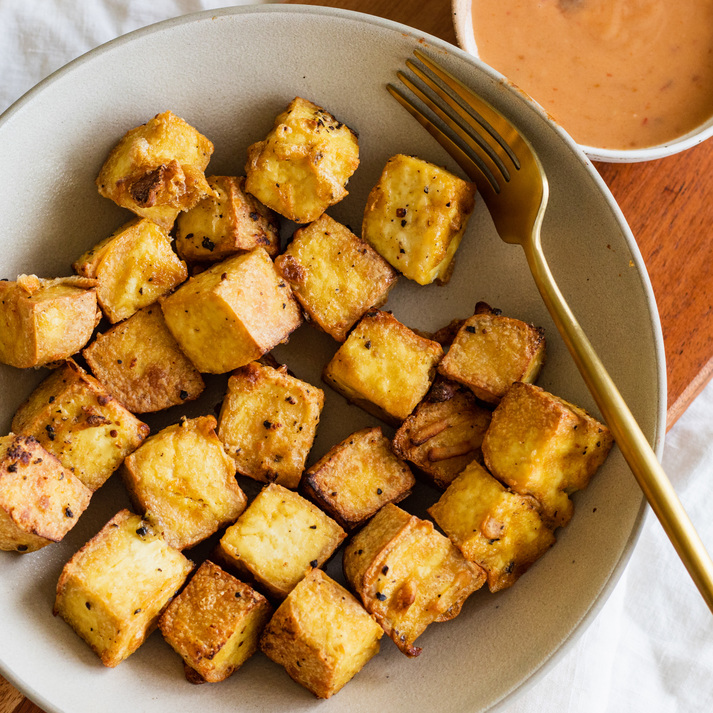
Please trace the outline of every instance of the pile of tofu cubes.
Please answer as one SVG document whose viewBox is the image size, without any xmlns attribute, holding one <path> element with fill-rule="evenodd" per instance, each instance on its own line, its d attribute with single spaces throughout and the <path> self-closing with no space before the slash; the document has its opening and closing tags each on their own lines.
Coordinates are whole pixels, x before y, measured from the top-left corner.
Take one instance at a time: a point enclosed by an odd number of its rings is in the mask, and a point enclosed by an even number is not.
<svg viewBox="0 0 713 713">
<path fill-rule="evenodd" d="M 0 438 L 0 549 L 28 553 L 63 538 L 88 506 L 93 493 L 117 470 L 133 505 L 120 511 L 66 563 L 57 586 L 55 610 L 110 668 L 127 659 L 156 627 L 183 660 L 187 680 L 217 682 L 231 676 L 258 648 L 318 697 L 332 696 L 376 654 L 384 631 L 407 657 L 421 653 L 415 642 L 431 623 L 453 620 L 468 597 L 486 583 L 492 593 L 510 586 L 555 543 L 555 532 L 572 518 L 571 493 L 585 487 L 613 445 L 607 428 L 578 407 L 534 385 L 546 350 L 542 330 L 479 302 L 472 315 L 429 335 L 408 327 L 382 308 L 399 275 L 422 285 L 447 282 L 476 197 L 474 185 L 422 159 L 398 154 L 389 159 L 367 200 L 360 237 L 324 212 L 347 195 L 346 184 L 360 163 L 356 132 L 310 101 L 294 98 L 264 138 L 248 149 L 244 176 L 205 176 L 214 145 L 194 127 L 168 111 L 129 131 L 110 153 L 96 181 L 100 193 L 135 214 L 131 220 L 76 259 L 74 276 L 47 279 L 28 274 L 0 282 L 0 361 L 17 368 L 48 367 L 50 372 L 13 416 L 11 433 Z M 268 355 L 306 320 L 340 344 L 322 373 L 324 382 L 386 424 L 356 431 L 305 468 L 324 407 L 324 390 L 295 376 Z M 200 398 L 206 374 L 230 374 L 218 416 L 184 417 L 151 435 L 143 416 Z M 443 493 L 428 511 L 439 528 L 397 506 L 417 483 L 413 472 Z M 342 585 L 322 570 L 344 542 Z M 198 567 L 183 553 L 212 537 L 216 544 Z M 286 247 L 280 245 L 280 216 L 300 225 Z M 262 488 L 249 503 L 236 475 L 258 481 Z"/>
</svg>

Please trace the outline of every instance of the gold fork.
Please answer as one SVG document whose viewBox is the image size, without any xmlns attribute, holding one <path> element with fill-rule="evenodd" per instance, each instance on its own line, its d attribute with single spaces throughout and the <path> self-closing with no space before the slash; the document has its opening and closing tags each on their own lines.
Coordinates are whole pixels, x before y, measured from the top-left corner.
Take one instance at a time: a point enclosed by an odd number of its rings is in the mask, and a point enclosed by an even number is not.
<svg viewBox="0 0 713 713">
<path fill-rule="evenodd" d="M 389 91 L 437 140 L 475 183 L 492 217 L 498 233 L 505 242 L 521 245 L 541 296 L 607 424 L 653 510 L 708 606 L 713 612 L 713 564 L 667 476 L 629 409 L 560 291 L 550 271 L 541 247 L 540 230 L 548 199 L 548 183 L 543 167 L 528 140 L 502 115 L 421 51 L 414 50 L 420 65 L 411 60 L 405 62 L 419 83 L 402 72 L 396 73 L 402 83 L 468 147 L 468 151 L 442 129 L 401 90 L 388 84 Z"/>
</svg>

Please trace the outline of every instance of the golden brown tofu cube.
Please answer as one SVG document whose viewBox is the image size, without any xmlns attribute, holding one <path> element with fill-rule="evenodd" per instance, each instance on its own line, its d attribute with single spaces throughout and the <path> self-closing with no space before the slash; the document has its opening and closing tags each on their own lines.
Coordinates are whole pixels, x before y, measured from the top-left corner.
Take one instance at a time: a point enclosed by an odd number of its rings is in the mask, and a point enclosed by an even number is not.
<svg viewBox="0 0 713 713">
<path fill-rule="evenodd" d="M 396 155 L 388 161 L 378 182 L 368 196 L 362 227 L 362 238 L 370 243 L 391 265 L 407 277 L 423 285 L 437 281 L 444 283 L 449 280 L 456 251 L 461 241 L 468 219 L 474 208 L 475 185 L 461 179 L 444 169 L 412 156 Z"/>
<path fill-rule="evenodd" d="M 301 312 L 287 283 L 277 272 L 271 259 L 264 249 L 258 248 L 250 252 L 232 257 L 198 274 L 161 303 L 166 323 L 181 347 L 201 373 L 224 373 L 240 367 L 260 357 L 280 343 L 285 342 L 302 321 Z"/>
<path fill-rule="evenodd" d="M 236 567 L 238 571 L 252 578 L 271 595 L 278 598 L 286 597 L 311 568 L 320 567 L 335 551 L 346 535 L 340 526 L 313 504 L 293 491 L 273 483 L 265 487 L 250 504 L 234 525 L 228 528 L 220 541 L 219 552 L 226 562 Z"/>
<path fill-rule="evenodd" d="M 359 152 L 357 136 L 353 131 L 322 108 L 298 96 L 291 102 L 286 111 L 276 117 L 273 128 L 265 139 L 249 147 L 246 168 L 246 190 L 271 209 L 297 223 L 308 223 L 317 219 L 327 208 L 343 199 L 347 194 L 345 186 L 359 164 Z"/>
<path fill-rule="evenodd" d="M 436 531 L 431 522 L 420 519 L 391 504 L 387 504 L 352 539 L 345 549 L 343 563 L 346 579 L 367 609 L 404 654 L 411 657 L 419 655 L 422 649 L 414 646 L 415 639 L 433 622 L 447 621 L 458 615 L 466 598 L 485 583 L 486 576 L 481 568 L 467 561 L 449 539 Z"/>
<path fill-rule="evenodd" d="M 275 262 L 277 269 L 289 283 L 296 297 L 312 322 L 339 342 L 343 342 L 352 326 L 368 309 L 384 304 L 397 278 L 396 272 L 366 243 L 356 236 L 346 227 L 324 214 L 316 221 L 297 231 L 286 250 Z"/>
<path fill-rule="evenodd" d="M 170 292 L 187 279 L 187 269 L 185 264 L 173 251 L 167 231 L 147 219 L 127 223 L 80 257 L 73 266 L 78 273 L 87 277 L 96 278 L 98 282 L 97 298 L 106 317 L 112 324 L 127 318 L 140 309 L 153 303 L 160 297 Z"/>
<path fill-rule="evenodd" d="M 51 543 L 60 541 L 74 525 L 89 503 L 91 491 L 69 471 L 33 437 L 10 434 L 0 438 L 0 550 L 12 550 L 20 552 L 35 551 Z"/>
<path fill-rule="evenodd" d="M 404 422 L 393 438 L 393 448 L 397 455 L 413 463 L 439 488 L 445 489 L 470 462 L 476 459 L 482 461 L 481 447 L 483 438 L 491 419 L 491 412 L 479 404 L 470 390 L 453 382 L 437 379 L 427 396 Z"/>
<path fill-rule="evenodd" d="M 279 251 L 279 223 L 276 215 L 244 190 L 245 177 L 213 176 L 206 178 L 215 195 L 206 197 L 190 210 L 179 215 L 176 222 L 176 249 L 182 258 L 190 262 L 217 262 L 237 253 L 248 251 L 262 246 L 272 258 Z"/>
<path fill-rule="evenodd" d="M 110 153 L 96 180 L 99 193 L 140 216 L 151 220 L 167 230 L 171 228 L 179 212 L 187 210 L 212 192 L 203 174 L 213 152 L 213 144 L 184 120 L 168 111 L 157 115 L 146 123 L 127 132 Z"/>
<path fill-rule="evenodd" d="M 162 611 L 184 582 L 193 567 L 192 562 L 167 544 L 150 524 L 127 510 L 122 510 L 113 518 L 66 563 L 58 582 L 54 609 L 97 654 L 105 666 L 114 667 L 136 651 L 156 625 Z"/>
<path fill-rule="evenodd" d="M 234 372 L 230 379 L 219 417 L 218 435 L 233 458 L 240 474 L 262 482 L 275 482 L 289 488 L 297 488 L 310 450 L 312 446 L 324 401 L 324 391 L 290 375 L 284 366 L 276 368 L 253 362 Z"/>
<path fill-rule="evenodd" d="M 439 344 L 417 334 L 386 312 L 374 310 L 364 316 L 325 368 L 323 374 L 325 381 L 351 401 L 377 416 L 392 424 L 399 425 L 413 410 L 429 390 L 443 352 Z"/>
<path fill-rule="evenodd" d="M 554 534 L 543 522 L 538 512 L 538 507 L 533 498 L 509 491 L 476 462 L 472 462 L 451 484 L 436 504 L 427 511 L 468 560 L 477 564 L 486 571 L 490 591 L 495 592 L 510 586 L 540 557 L 555 543 Z"/>
<path fill-rule="evenodd" d="M 99 382 L 70 360 L 43 380 L 16 412 L 12 422 L 12 429 L 15 433 L 33 436 L 92 491 L 98 489 L 119 466 L 125 457 L 139 446 L 149 433 L 149 427 L 138 419 L 109 394 Z"/>
<path fill-rule="evenodd" d="M 78 352 L 89 340 L 101 317 L 97 304 L 96 280 L 79 277 L 44 279 L 31 275 L 20 275 L 16 281 L 0 281 L 0 362 L 19 368 L 36 367 L 67 358 Z"/>
<path fill-rule="evenodd" d="M 190 670 L 197 672 L 203 681 L 216 682 L 224 680 L 240 667 L 257 649 L 259 638 L 272 613 L 272 607 L 263 596 L 207 559 L 197 570 L 181 593 L 170 603 L 159 620 L 159 627 L 165 639 L 182 658 Z"/>
<path fill-rule="evenodd" d="M 98 334 L 94 341 L 82 353 L 93 373 L 110 393 L 134 413 L 154 412 L 196 399 L 204 391 L 205 384 L 200 374 L 181 350 L 167 327 L 159 303 L 141 309 L 126 320 L 116 325 L 103 334 Z"/>
<path fill-rule="evenodd" d="M 415 480 L 408 466 L 393 453 L 389 440 L 383 435 L 380 426 L 357 431 L 333 448 L 305 473 L 302 484 L 305 494 L 318 504 L 344 528 L 351 530 L 364 523 L 385 504 L 399 502 L 411 493 Z"/>
<path fill-rule="evenodd" d="M 182 419 L 180 423 L 166 427 L 148 439 L 135 451 L 126 458 L 121 470 L 122 476 L 136 508 L 149 520 L 155 524 L 168 544 L 180 550 L 193 546 L 216 532 L 222 527 L 235 521 L 245 508 L 247 501 L 235 478 L 235 465 L 224 449 L 215 432 L 216 420 L 211 415 L 192 419 Z"/>
<path fill-rule="evenodd" d="M 280 606 L 266 628 L 261 639 L 261 649 L 270 659 L 283 666 L 291 678 L 320 698 L 329 698 L 350 681 L 379 650 L 379 640 L 384 632 L 350 593 L 321 571 L 314 569 L 300 582 Z"/>
<path fill-rule="evenodd" d="M 568 495 L 585 487 L 607 456 L 613 444 L 613 439 L 608 428 L 580 408 L 533 385 L 518 382 L 512 386 L 493 413 L 492 421 L 482 445 L 485 464 L 492 474 L 517 493 L 533 496 L 540 504 L 542 517 L 550 527 L 565 526 L 573 514 L 573 504 Z"/>
<path fill-rule="evenodd" d="M 467 385 L 477 397 L 486 402 L 496 405 L 515 381 L 531 383 L 536 380 L 545 356 L 545 339 L 543 330 L 519 320 L 503 316 L 499 310 L 493 310 L 483 302 L 476 304 L 476 313 L 464 322 L 450 348 L 437 369 L 446 377 Z"/>
</svg>

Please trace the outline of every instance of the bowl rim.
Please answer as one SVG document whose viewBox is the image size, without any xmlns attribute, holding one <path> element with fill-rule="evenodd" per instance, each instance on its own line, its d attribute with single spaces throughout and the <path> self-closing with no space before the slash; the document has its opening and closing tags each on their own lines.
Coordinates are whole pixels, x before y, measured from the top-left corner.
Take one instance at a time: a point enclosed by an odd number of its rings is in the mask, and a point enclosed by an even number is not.
<svg viewBox="0 0 713 713">
<path fill-rule="evenodd" d="M 84 53 L 53 72 L 22 95 L 0 115 L 0 130 L 10 119 L 47 86 L 53 83 L 86 62 L 134 39 L 180 25 L 198 21 L 206 17 L 221 17 L 246 13 L 292 13 L 317 15 L 354 20 L 411 36 L 418 41 L 443 49 L 474 65 L 511 91 L 515 92 L 548 122 L 553 129 L 586 169 L 622 228 L 622 233 L 641 278 L 642 286 L 654 320 L 652 326 L 660 391 L 655 424 L 652 436 L 652 446 L 658 458 L 662 456 L 665 438 L 667 382 L 664 343 L 655 297 L 647 270 L 634 236 L 624 215 L 605 182 L 580 146 L 537 102 L 502 75 L 468 51 L 441 38 L 398 22 L 366 13 L 339 8 L 299 4 L 267 3 L 266 4 L 244 5 L 199 11 L 156 22 L 124 34 Z M 640 505 L 630 534 L 606 581 L 578 622 L 548 658 L 543 659 L 530 676 L 518 683 L 490 707 L 489 711 L 503 711 L 521 695 L 535 686 L 562 658 L 590 626 L 612 593 L 624 571 L 642 530 L 647 508 L 645 499 L 642 492 Z M 61 713 L 56 705 L 19 678 L 0 659 L 0 675 L 49 713 Z"/>
<path fill-rule="evenodd" d="M 579 147 L 591 160 L 610 163 L 636 163 L 664 158 L 694 147 L 713 136 L 713 115 L 709 119 L 685 134 L 662 144 L 636 149 L 609 149 L 577 143 Z M 454 29 L 459 47 L 483 61 L 478 52 L 472 28 L 472 8 L 473 0 L 451 0 L 451 15 Z M 502 79 L 506 83 L 525 94 L 527 93 L 498 71 L 493 69 Z M 561 126 L 554 118 L 548 115 L 551 121 Z M 527 95 L 532 102 L 537 103 L 531 96 Z"/>
</svg>

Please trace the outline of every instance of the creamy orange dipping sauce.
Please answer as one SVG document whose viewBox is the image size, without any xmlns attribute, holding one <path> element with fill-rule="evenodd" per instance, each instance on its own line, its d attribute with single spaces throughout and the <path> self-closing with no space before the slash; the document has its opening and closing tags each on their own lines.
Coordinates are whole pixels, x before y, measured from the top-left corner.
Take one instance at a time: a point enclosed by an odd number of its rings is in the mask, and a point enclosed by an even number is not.
<svg viewBox="0 0 713 713">
<path fill-rule="evenodd" d="M 713 116 L 713 0 L 473 0 L 473 25 L 480 57 L 538 101 L 580 144 L 607 149 L 642 148 L 664 143 L 693 129 Z"/>
</svg>

